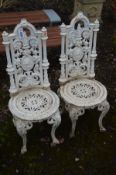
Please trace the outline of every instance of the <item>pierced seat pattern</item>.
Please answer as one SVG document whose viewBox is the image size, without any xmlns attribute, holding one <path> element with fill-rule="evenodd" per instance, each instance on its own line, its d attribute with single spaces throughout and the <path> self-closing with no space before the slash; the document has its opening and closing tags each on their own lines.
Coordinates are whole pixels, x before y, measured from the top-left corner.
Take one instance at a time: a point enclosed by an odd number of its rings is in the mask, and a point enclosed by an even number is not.
<svg viewBox="0 0 116 175">
<path fill-rule="evenodd" d="M 59 99 L 55 93 L 49 90 L 39 89 L 35 88 L 37 89 L 32 89 L 20 92 L 19 94 L 14 97 L 11 98 L 9 102 L 9 108 L 13 115 L 15 115 L 21 119 L 24 120 L 36 121 L 41 120 L 39 121 L 44 120 L 48 118 L 54 114 L 57 110 L 59 106 Z"/>
<path fill-rule="evenodd" d="M 95 75 L 94 69 L 95 61 L 95 60 L 97 56 L 96 49 L 97 33 L 99 30 L 99 22 L 97 19 L 94 23 L 90 23 L 88 18 L 81 12 L 80 12 L 71 20 L 70 25 L 61 24 L 61 53 L 59 61 L 60 61 L 61 67 L 61 74 L 59 79 L 60 85 L 60 90 L 59 90 L 61 98 L 65 101 L 66 106 L 65 104 L 66 109 L 69 113 L 70 118 L 72 122 L 72 129 L 70 135 L 72 138 L 75 134 L 76 122 L 79 116 L 83 115 L 85 111 L 85 109 L 92 109 L 98 106 L 98 110 L 102 112 L 101 113 L 98 123 L 101 131 L 105 131 L 105 129 L 102 124 L 102 120 L 108 111 L 110 107 L 110 106 L 107 100 L 107 91 L 104 85 L 94 79 Z"/>
<path fill-rule="evenodd" d="M 61 95 L 67 103 L 69 103 L 75 105 L 79 107 L 84 107 L 88 108 L 88 107 L 96 105 L 100 103 L 100 102 L 105 100 L 107 96 L 107 92 L 105 87 L 99 82 L 95 80 L 83 79 L 79 79 L 67 83 L 62 87 L 61 88 Z"/>
</svg>

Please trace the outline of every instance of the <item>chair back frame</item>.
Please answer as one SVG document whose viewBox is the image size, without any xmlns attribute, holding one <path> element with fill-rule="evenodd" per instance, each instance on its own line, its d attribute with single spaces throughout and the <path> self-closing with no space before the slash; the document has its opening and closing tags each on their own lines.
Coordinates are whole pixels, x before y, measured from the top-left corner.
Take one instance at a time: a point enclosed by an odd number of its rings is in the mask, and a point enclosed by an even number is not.
<svg viewBox="0 0 116 175">
<path fill-rule="evenodd" d="M 71 20 L 70 25 L 61 24 L 61 54 L 60 58 L 61 70 L 60 80 L 59 78 L 60 83 L 64 83 L 69 80 L 72 79 L 79 77 L 86 77 L 91 78 L 95 77 L 95 73 L 94 68 L 95 60 L 97 56 L 96 50 L 97 34 L 98 30 L 99 32 L 99 22 L 97 19 L 94 23 L 90 23 L 88 18 L 81 12 L 80 12 Z"/>
<path fill-rule="evenodd" d="M 9 34 L 8 33 L 4 31 L 2 35 L 3 37 L 3 43 L 5 47 L 7 59 L 7 71 L 9 75 L 10 79 L 10 88 L 9 90 L 11 94 L 17 92 L 21 89 L 35 86 L 46 87 L 46 88 L 50 86 L 50 84 L 48 78 L 48 72 L 49 63 L 47 57 L 46 41 L 48 37 L 47 36 L 47 31 L 45 27 L 44 27 L 40 30 L 37 31 L 33 25 L 29 23 L 26 19 L 22 19 L 20 23 L 16 26 L 13 33 Z"/>
</svg>

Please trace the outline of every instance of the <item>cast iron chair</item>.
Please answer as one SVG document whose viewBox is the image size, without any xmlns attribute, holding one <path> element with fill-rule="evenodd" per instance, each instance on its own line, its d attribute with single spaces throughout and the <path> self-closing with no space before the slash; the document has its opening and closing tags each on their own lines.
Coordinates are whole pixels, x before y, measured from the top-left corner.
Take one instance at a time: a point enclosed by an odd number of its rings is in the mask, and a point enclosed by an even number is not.
<svg viewBox="0 0 116 175">
<path fill-rule="evenodd" d="M 51 136 L 54 144 L 58 144 L 59 142 L 55 135 L 55 130 L 59 125 L 61 121 L 59 110 L 59 98 L 54 92 L 50 90 L 50 84 L 48 78 L 48 73 L 47 73 L 49 65 L 47 58 L 47 47 L 46 49 L 47 32 L 45 27 L 42 28 L 42 30 L 37 31 L 33 25 L 26 21 L 26 19 L 22 19 L 20 23 L 16 26 L 13 33 L 9 35 L 7 32 L 3 31 L 3 43 L 5 47 L 6 51 L 7 61 L 7 71 L 9 75 L 10 79 L 10 88 L 9 90 L 11 97 L 9 101 L 9 108 L 13 116 L 13 122 L 19 135 L 20 135 L 23 141 L 23 145 L 20 153 L 24 153 L 27 151 L 26 144 L 27 141 L 26 136 L 28 130 L 32 128 L 34 122 L 41 122 L 47 120 L 48 124 L 52 124 Z"/>
<path fill-rule="evenodd" d="M 110 107 L 110 106 L 107 100 L 107 91 L 105 87 L 101 83 L 94 79 L 95 75 L 94 70 L 94 66 L 95 60 L 97 56 L 96 51 L 96 45 L 97 33 L 99 30 L 99 23 L 97 19 L 94 23 L 90 23 L 87 17 L 81 12 L 79 13 L 78 13 L 76 17 L 74 17 L 69 25 L 62 24 L 61 27 L 61 57 L 60 55 L 61 72 L 59 81 L 60 83 L 60 89 L 59 91 L 60 95 L 64 101 L 66 109 L 69 113 L 70 118 L 72 122 L 72 129 L 69 137 L 73 137 L 75 134 L 76 122 L 79 117 L 85 113 L 85 109 L 92 109 L 96 107 L 97 107 L 100 112 L 101 110 L 101 113 L 98 124 L 99 122 L 100 131 L 104 131 L 107 130 L 103 127 L 102 122 L 103 117 L 105 116 L 108 111 Z"/>
</svg>

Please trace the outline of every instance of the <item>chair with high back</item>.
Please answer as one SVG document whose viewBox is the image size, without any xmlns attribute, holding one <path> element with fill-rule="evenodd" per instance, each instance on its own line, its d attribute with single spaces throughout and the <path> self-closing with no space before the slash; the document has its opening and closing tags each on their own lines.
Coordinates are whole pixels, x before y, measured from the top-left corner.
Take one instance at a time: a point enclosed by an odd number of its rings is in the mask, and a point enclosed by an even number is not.
<svg viewBox="0 0 116 175">
<path fill-rule="evenodd" d="M 47 120 L 48 124 L 52 124 L 51 135 L 53 144 L 58 144 L 59 142 L 55 135 L 55 131 L 60 124 L 61 123 L 61 119 L 59 111 L 59 99 L 57 95 L 50 89 L 50 84 L 48 78 L 48 73 L 49 63 L 47 57 L 47 47 L 46 49 L 47 31 L 45 27 L 37 31 L 33 25 L 29 23 L 26 19 L 22 19 L 20 23 L 16 26 L 12 34 L 8 34 L 5 30 L 2 35 L 3 37 L 3 43 L 5 47 L 6 51 L 7 61 L 7 71 L 9 75 L 10 79 L 10 88 L 9 90 L 11 97 L 9 101 L 9 109 L 13 116 L 13 122 L 19 135 L 20 135 L 23 141 L 23 145 L 21 149 L 21 153 L 25 153 L 27 150 L 26 144 L 27 140 L 26 135 L 28 130 L 33 127 L 33 123 L 37 122 L 41 122 Z"/>
<path fill-rule="evenodd" d="M 102 122 L 103 117 L 105 116 L 108 111 L 110 107 L 110 106 L 107 100 L 107 91 L 104 85 L 102 85 L 102 84 L 93 78 L 95 77 L 94 68 L 95 60 L 97 55 L 96 52 L 96 45 L 97 33 L 99 30 L 99 22 L 97 19 L 94 23 L 90 23 L 88 18 L 81 12 L 79 12 L 71 21 L 70 25 L 61 24 L 61 54 L 60 58 L 61 70 L 60 79 L 59 77 L 60 87 L 59 92 L 61 97 L 64 101 L 66 110 L 69 112 L 69 116 L 72 122 L 72 127 L 70 135 L 72 138 L 75 134 L 76 122 L 79 117 L 85 113 L 85 109 L 94 109 L 96 106 L 100 112 L 101 110 L 101 115 L 100 115 L 98 123 L 99 123 L 100 131 L 104 131 L 106 130 L 103 125 Z"/>
</svg>

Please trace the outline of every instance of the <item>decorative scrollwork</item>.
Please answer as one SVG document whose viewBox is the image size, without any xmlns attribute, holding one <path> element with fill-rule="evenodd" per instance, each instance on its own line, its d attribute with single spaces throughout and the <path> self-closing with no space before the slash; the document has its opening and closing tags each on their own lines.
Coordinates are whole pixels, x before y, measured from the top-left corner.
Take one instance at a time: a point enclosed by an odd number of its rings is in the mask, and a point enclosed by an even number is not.
<svg viewBox="0 0 116 175">
<path fill-rule="evenodd" d="M 79 83 L 81 84 L 76 84 L 72 86 L 71 91 L 73 95 L 79 98 L 90 98 L 96 95 L 96 91 L 94 87 L 90 84 L 85 84 L 87 83 L 83 84 L 85 83 Z"/>
<path fill-rule="evenodd" d="M 15 63 L 17 71 L 16 70 L 17 74 L 17 80 L 19 81 L 17 81 L 19 85 L 19 87 L 27 86 L 31 84 L 31 85 L 35 84 L 39 84 L 41 83 L 40 80 L 40 68 L 39 57 L 36 52 L 36 54 L 35 54 L 31 51 L 27 52 L 23 51 L 24 52 L 16 52 Z M 39 71 L 38 72 L 38 73 L 35 72 Z"/>
<path fill-rule="evenodd" d="M 35 111 L 39 111 L 46 108 L 46 107 L 48 103 L 48 99 L 44 96 L 43 95 L 38 93 L 39 94 L 33 94 L 35 93 L 31 94 L 27 95 L 29 96 L 22 97 L 21 105 L 23 109 L 24 107 L 25 112 L 26 110 L 31 112 Z"/>
<path fill-rule="evenodd" d="M 100 111 L 109 110 L 110 106 L 107 100 L 104 101 L 98 105 L 98 110 Z"/>
<path fill-rule="evenodd" d="M 95 76 L 94 65 L 95 67 L 95 60 L 97 56 L 96 49 L 96 45 L 97 33 L 99 30 L 99 23 L 97 19 L 94 23 L 90 23 L 89 19 L 81 12 L 80 12 L 71 20 L 70 25 L 66 26 L 65 24 L 61 25 L 61 35 L 62 39 L 61 46 L 61 55 L 60 59 L 61 67 L 61 75 L 59 81 L 62 83 L 67 81 L 73 78 L 78 77 L 91 77 L 91 78 Z"/>
<path fill-rule="evenodd" d="M 42 43 L 40 42 L 41 38 L 38 38 L 42 35 L 39 35 L 39 31 L 37 36 L 37 30 L 29 23 L 24 19 L 22 19 L 20 23 L 15 27 L 14 32 L 12 35 L 11 40 L 10 39 L 12 49 L 11 54 L 13 63 L 16 70 L 15 71 L 15 79 L 17 88 L 20 88 L 32 85 L 40 85 L 42 82 L 43 73 L 42 70 L 42 54 L 39 53 L 42 52 Z"/>
<path fill-rule="evenodd" d="M 19 109 L 23 114 L 27 113 L 28 114 L 32 114 L 33 117 L 34 117 L 33 115 L 38 115 L 36 116 L 40 115 L 40 118 L 39 118 L 41 121 L 41 114 L 42 116 L 45 112 L 46 111 L 50 112 L 51 108 L 51 105 L 55 105 L 51 103 L 53 103 L 53 99 L 52 98 L 46 91 L 33 90 L 31 91 L 27 91 L 27 93 L 20 94 L 18 98 L 17 98 L 15 103 L 16 103 L 18 107 L 18 111 Z"/>
<path fill-rule="evenodd" d="M 56 126 L 60 126 L 59 125 L 61 122 L 60 112 L 58 111 L 54 114 L 47 120 L 48 124 L 55 124 Z"/>
<path fill-rule="evenodd" d="M 65 109 L 66 107 L 66 109 L 69 113 L 69 115 L 72 121 L 73 120 L 77 120 L 79 116 L 83 115 L 85 112 L 85 111 L 84 107 L 78 107 L 70 104 L 66 104 Z"/>
<path fill-rule="evenodd" d="M 23 73 L 23 75 L 21 74 L 19 75 L 17 81 L 18 79 L 19 87 L 27 87 L 29 85 L 36 85 L 40 84 L 40 74 L 38 73 L 33 73 L 32 71 L 28 71 L 28 72 Z M 19 72 L 20 71 L 21 73 L 22 69 L 21 68 L 17 71 Z"/>
<path fill-rule="evenodd" d="M 82 35 L 83 40 L 88 40 L 90 37 L 90 33 L 88 29 L 84 29 L 86 30 L 83 30 Z"/>
<path fill-rule="evenodd" d="M 88 60 L 89 48 L 90 36 L 90 32 L 89 30 L 85 28 L 86 29 L 82 29 L 80 25 L 78 24 L 80 26 L 76 28 L 78 29 L 74 29 L 70 28 L 73 30 L 69 32 L 68 41 L 68 49 L 67 53 L 69 53 L 68 56 L 68 68 L 69 76 L 82 75 L 83 75 L 87 74 Z"/>
<path fill-rule="evenodd" d="M 13 120 L 14 126 L 16 127 L 17 131 L 19 134 L 21 136 L 25 134 L 27 134 L 27 130 L 31 129 L 33 127 L 33 123 L 30 121 L 24 121 L 14 117 Z"/>
</svg>

